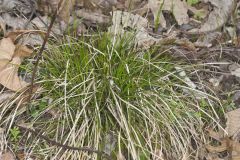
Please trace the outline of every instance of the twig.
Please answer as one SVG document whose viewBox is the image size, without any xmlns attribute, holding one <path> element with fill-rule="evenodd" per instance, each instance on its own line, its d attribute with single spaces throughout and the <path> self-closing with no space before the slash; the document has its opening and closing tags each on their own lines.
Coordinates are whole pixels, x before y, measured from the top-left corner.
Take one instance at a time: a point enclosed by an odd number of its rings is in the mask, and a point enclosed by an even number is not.
<svg viewBox="0 0 240 160">
<path fill-rule="evenodd" d="M 68 150 L 81 151 L 92 153 L 97 153 L 95 154 L 101 155 L 108 159 L 109 160 L 113 159 L 109 155 L 102 151 L 97 150 L 93 148 L 87 147 L 76 147 L 70 146 L 63 144 L 60 143 L 52 140 L 36 131 L 19 125 L 15 124 L 15 125 L 21 129 L 22 129 L 35 135 L 48 142 L 49 144 L 63 148 L 64 150 Z"/>
<path fill-rule="evenodd" d="M 31 83 L 29 93 L 29 97 L 28 101 L 30 105 L 31 102 L 31 99 L 33 92 L 34 81 L 38 67 L 38 66 L 40 59 L 41 58 L 47 42 L 50 35 L 51 30 L 56 19 L 58 12 L 58 8 L 57 8 L 54 13 L 52 17 L 51 21 L 46 34 L 42 45 L 36 57 L 36 62 L 34 66 L 31 79 Z"/>
</svg>

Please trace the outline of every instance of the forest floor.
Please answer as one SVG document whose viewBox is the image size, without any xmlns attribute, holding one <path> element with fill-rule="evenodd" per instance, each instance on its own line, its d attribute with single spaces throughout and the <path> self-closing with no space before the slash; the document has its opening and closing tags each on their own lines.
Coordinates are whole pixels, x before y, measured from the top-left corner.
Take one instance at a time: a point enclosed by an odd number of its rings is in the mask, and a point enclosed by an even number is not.
<svg viewBox="0 0 240 160">
<path fill-rule="evenodd" d="M 240 63 L 240 21 L 239 8 L 240 2 L 236 0 L 178 0 L 167 1 L 161 0 L 50 0 L 1 0 L 0 5 L 0 89 L 0 160 L 48 159 L 87 160 L 93 159 L 130 160 L 224 160 L 240 160 L 240 122 Z"/>
</svg>

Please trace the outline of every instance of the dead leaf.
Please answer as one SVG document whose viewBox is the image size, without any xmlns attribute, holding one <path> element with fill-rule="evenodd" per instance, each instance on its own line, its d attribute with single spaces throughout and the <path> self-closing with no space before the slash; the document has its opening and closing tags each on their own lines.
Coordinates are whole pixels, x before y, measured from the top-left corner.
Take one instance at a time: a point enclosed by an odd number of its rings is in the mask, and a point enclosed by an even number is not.
<svg viewBox="0 0 240 160">
<path fill-rule="evenodd" d="M 0 63 L 1 61 L 0 66 L 0 70 L 2 70 L 2 68 L 6 66 L 9 60 L 11 60 L 15 50 L 15 46 L 12 42 L 10 38 L 5 38 L 1 40 L 0 43 Z"/>
<path fill-rule="evenodd" d="M 15 93 L 11 91 L 6 91 L 8 92 L 4 92 L 0 94 L 0 104 L 6 101 L 7 100 L 8 100 L 15 95 Z"/>
<path fill-rule="evenodd" d="M 6 12 L 13 11 L 15 9 L 16 9 L 20 12 L 24 14 L 28 14 L 31 13 L 32 9 L 31 11 L 31 6 L 29 5 L 30 4 L 23 1 L 15 0 L 1 0 L 0 10 L 1 14 L 2 12 Z"/>
<path fill-rule="evenodd" d="M 51 20 L 48 18 L 50 17 L 44 16 L 40 17 L 38 17 L 34 18 L 31 22 L 35 28 L 36 27 L 39 30 L 47 31 L 49 25 Z M 52 32 L 56 34 L 62 34 L 62 31 L 60 25 L 57 23 L 55 23 L 52 28 Z"/>
<path fill-rule="evenodd" d="M 85 9 L 79 9 L 81 10 L 76 10 L 76 15 L 84 20 L 90 21 L 91 23 L 102 24 L 108 24 L 110 21 L 110 17 L 100 13 L 99 12 L 95 12 L 89 11 Z"/>
<path fill-rule="evenodd" d="M 1 156 L 0 154 L 0 159 L 3 160 L 15 160 L 15 157 L 12 152 L 8 151 L 6 152 L 4 152 Z"/>
<path fill-rule="evenodd" d="M 107 15 L 112 11 L 113 7 L 120 8 L 124 8 L 124 1 L 126 0 L 83 0 L 83 4 L 84 8 L 85 8 L 92 11 L 96 12 L 97 11 L 101 11 L 101 13 L 103 13 Z M 132 0 L 130 0 L 132 1 L 134 1 Z M 135 1 L 137 0 L 134 0 Z"/>
<path fill-rule="evenodd" d="M 236 91 L 234 94 L 233 99 L 233 103 L 234 101 L 235 106 L 239 108 L 240 106 L 240 91 Z"/>
<path fill-rule="evenodd" d="M 24 35 L 27 34 L 44 34 L 47 32 L 40 30 L 13 30 L 15 31 L 8 32 L 5 37 L 8 37 L 9 38 L 14 42 Z"/>
<path fill-rule="evenodd" d="M 24 108 L 24 104 L 29 102 L 29 99 L 31 99 L 40 95 L 42 90 L 42 88 L 37 84 L 35 84 L 32 89 L 32 94 L 33 92 L 32 96 L 30 93 L 31 87 L 27 87 L 26 90 L 25 89 L 19 98 L 16 102 L 17 103 L 21 103 L 20 107 L 19 105 L 20 109 L 23 105 Z"/>
<path fill-rule="evenodd" d="M 126 159 L 122 153 L 120 152 L 118 152 L 117 156 L 117 160 L 126 160 Z"/>
<path fill-rule="evenodd" d="M 27 46 L 21 45 L 16 45 L 15 50 L 14 56 L 19 57 L 27 57 L 31 56 L 32 52 L 33 52 L 31 48 L 30 50 Z"/>
<path fill-rule="evenodd" d="M 113 12 L 112 23 L 113 23 L 112 26 L 108 28 L 108 30 L 109 32 L 114 34 L 115 35 L 124 35 L 124 33 L 129 33 L 131 32 L 125 29 L 129 28 L 133 30 L 134 32 L 135 30 L 135 43 L 139 45 L 137 46 L 140 47 L 148 48 L 159 41 L 159 39 L 157 39 L 148 34 L 147 30 L 146 29 L 148 26 L 148 20 L 138 15 L 133 14 L 128 12 L 119 11 L 115 11 Z"/>
<path fill-rule="evenodd" d="M 60 10 L 59 16 L 67 25 L 69 22 L 70 15 L 75 4 L 76 0 L 64 0 L 62 4 L 62 6 Z"/>
<path fill-rule="evenodd" d="M 50 14 L 54 12 L 58 7 L 59 3 L 61 2 L 59 10 L 58 17 L 62 20 L 67 24 L 69 23 L 69 19 L 72 11 L 76 2 L 76 0 L 61 0 L 63 1 L 57 0 L 50 0 L 52 1 L 46 0 L 40 0 L 38 3 L 38 9 L 43 11 L 45 13 Z M 78 2 L 79 4 L 79 0 L 77 0 Z"/>
<path fill-rule="evenodd" d="M 30 54 L 30 50 L 27 50 L 25 47 L 21 46 L 19 51 L 16 47 L 10 38 L 3 38 L 0 42 L 0 83 L 4 86 L 14 91 L 17 91 L 27 86 L 29 84 L 22 80 L 18 77 L 18 70 L 20 63 L 21 65 L 22 59 L 23 57 L 28 55 Z M 16 55 L 14 54 L 17 53 Z"/>
<path fill-rule="evenodd" d="M 211 3 L 214 8 L 212 12 L 210 13 L 207 21 L 202 25 L 200 29 L 194 29 L 188 32 L 209 32 L 214 31 L 218 29 L 224 25 L 227 22 L 228 18 L 229 17 L 236 6 L 235 4 L 235 0 L 204 0 L 205 3 Z"/>
<path fill-rule="evenodd" d="M 188 5 L 188 10 L 189 10 L 194 13 L 194 19 L 200 19 L 201 20 L 207 17 L 208 13 L 208 7 L 202 7 L 201 9 L 197 9 L 194 7 Z"/>
<path fill-rule="evenodd" d="M 240 122 L 239 124 L 240 118 L 240 108 L 235 110 L 234 110 L 227 113 L 226 114 L 227 121 L 226 123 L 226 127 L 227 125 L 226 130 L 227 132 L 229 137 L 231 137 L 235 138 L 237 135 L 238 134 L 240 133 Z"/>
<path fill-rule="evenodd" d="M 0 31 L 3 32 L 4 36 L 6 33 L 6 24 L 3 18 L 1 16 L 0 19 L 0 28 L 1 26 Z"/>
<path fill-rule="evenodd" d="M 138 46 L 138 47 L 142 47 L 146 49 L 151 47 L 153 45 L 159 42 L 161 40 L 156 38 L 155 38 L 150 35 L 145 31 L 147 30 L 142 29 L 138 31 L 136 35 L 136 40 L 135 40 Z"/>
<path fill-rule="evenodd" d="M 125 5 L 126 8 L 135 9 L 137 5 L 138 6 L 142 1 L 143 0 L 125 0 Z M 123 1 L 124 1 L 124 0 L 123 0 Z"/>
<path fill-rule="evenodd" d="M 174 43 L 190 51 L 196 51 L 196 47 L 195 46 L 192 42 L 187 39 L 176 39 L 176 41 Z"/>
<path fill-rule="evenodd" d="M 210 145 L 211 144 L 206 145 L 206 149 L 212 154 L 218 155 L 219 154 L 222 152 L 227 151 L 229 156 L 230 157 L 225 157 L 227 158 L 231 157 L 231 160 L 239 160 L 240 158 L 240 147 L 239 138 L 240 126 L 239 122 L 240 118 L 240 108 L 239 108 L 237 109 L 236 109 L 227 113 L 226 114 L 227 121 L 226 124 L 226 129 L 227 135 L 225 135 L 223 131 L 216 132 L 211 129 L 208 129 L 209 135 L 211 137 L 220 142 L 220 145 L 216 146 Z"/>
<path fill-rule="evenodd" d="M 12 10 L 15 6 L 16 8 L 16 6 L 18 3 L 18 1 L 16 0 L 3 0 L 1 1 L 0 10 L 2 12 L 4 12 Z"/>
<path fill-rule="evenodd" d="M 149 0 L 148 3 L 148 5 L 154 16 L 154 22 L 156 22 L 159 17 L 159 23 L 160 23 L 162 27 L 166 27 L 166 21 L 163 15 L 162 11 L 164 11 L 164 10 L 172 12 L 178 24 L 179 25 L 186 24 L 189 22 L 189 18 L 187 12 L 188 11 L 187 4 L 185 1 L 177 0 Z"/>
<path fill-rule="evenodd" d="M 39 34 L 24 34 L 24 36 L 23 34 L 19 40 L 17 40 L 19 44 L 33 46 L 31 47 L 35 46 L 39 46 L 43 44 L 43 36 Z M 46 47 L 47 49 L 47 44 Z"/>
<path fill-rule="evenodd" d="M 15 57 L 9 62 L 7 62 L 7 64 L 0 72 L 0 83 L 4 86 L 11 90 L 16 91 L 20 90 L 28 85 L 29 84 L 19 78 L 18 75 L 18 71 L 19 65 L 20 65 L 22 61 L 20 57 Z"/>
<path fill-rule="evenodd" d="M 189 87 L 194 89 L 197 88 L 196 84 L 189 78 L 183 68 L 179 67 L 176 66 L 175 68 L 181 78 L 183 78 L 184 81 Z"/>
<path fill-rule="evenodd" d="M 205 47 L 209 48 L 213 46 L 213 42 L 217 40 L 221 35 L 221 33 L 219 32 L 211 32 L 213 33 L 205 34 L 203 35 L 198 38 L 198 39 L 194 44 L 198 47 Z"/>
<path fill-rule="evenodd" d="M 229 64 L 228 68 L 231 74 L 237 77 L 240 77 L 240 65 L 236 63 L 234 63 L 230 65 Z"/>
<path fill-rule="evenodd" d="M 12 16 L 8 13 L 3 13 L 1 16 L 1 17 L 6 25 L 10 26 L 13 29 L 11 30 L 23 29 L 27 26 L 24 26 L 27 24 L 28 20 L 26 19 L 24 19 L 20 17 L 14 17 Z M 33 26 L 29 24 L 28 29 L 34 29 L 31 27 Z"/>
</svg>

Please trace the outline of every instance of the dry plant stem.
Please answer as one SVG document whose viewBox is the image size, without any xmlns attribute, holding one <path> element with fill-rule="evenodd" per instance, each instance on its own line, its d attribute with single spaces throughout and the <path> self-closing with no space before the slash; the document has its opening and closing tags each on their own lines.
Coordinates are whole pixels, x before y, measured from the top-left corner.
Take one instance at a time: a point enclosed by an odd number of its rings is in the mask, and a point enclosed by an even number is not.
<svg viewBox="0 0 240 160">
<path fill-rule="evenodd" d="M 31 98 L 33 93 L 32 93 L 33 91 L 34 81 L 36 74 L 39 62 L 47 42 L 50 35 L 50 33 L 56 18 L 57 16 L 58 10 L 57 8 L 53 16 L 49 26 L 46 34 L 42 45 L 38 53 L 36 58 L 36 62 L 34 66 L 31 79 L 31 83 L 29 93 L 29 97 L 28 101 L 30 105 L 31 102 Z"/>
<path fill-rule="evenodd" d="M 101 151 L 88 147 L 74 147 L 63 144 L 60 143 L 52 140 L 36 131 L 28 128 L 26 128 L 22 126 L 16 124 L 14 124 L 18 127 L 39 137 L 44 140 L 48 142 L 49 144 L 63 148 L 64 150 L 68 150 L 81 151 L 88 152 L 92 154 L 93 153 L 95 153 L 101 156 L 101 155 L 108 159 L 108 160 L 112 160 L 111 156 L 110 156 L 107 154 Z"/>
</svg>

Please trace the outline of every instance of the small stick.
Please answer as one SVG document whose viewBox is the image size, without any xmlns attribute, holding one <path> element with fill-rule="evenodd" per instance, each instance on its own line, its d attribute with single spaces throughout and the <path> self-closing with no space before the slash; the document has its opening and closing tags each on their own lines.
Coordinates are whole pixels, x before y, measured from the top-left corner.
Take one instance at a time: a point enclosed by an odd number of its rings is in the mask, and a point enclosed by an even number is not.
<svg viewBox="0 0 240 160">
<path fill-rule="evenodd" d="M 63 148 L 64 150 L 68 150 L 81 151 L 88 152 L 92 154 L 93 153 L 97 153 L 95 154 L 101 155 L 108 159 L 109 160 L 113 159 L 109 155 L 102 151 L 97 150 L 93 148 L 87 147 L 76 147 L 70 146 L 63 144 L 60 143 L 52 140 L 36 131 L 29 128 L 26 128 L 22 126 L 15 124 L 15 125 L 21 129 L 22 129 L 35 135 L 48 142 L 49 144 Z"/>
<path fill-rule="evenodd" d="M 36 57 L 36 62 L 34 66 L 31 79 L 31 83 L 29 93 L 29 97 L 28 101 L 30 105 L 31 102 L 31 99 L 33 92 L 34 81 L 38 67 L 38 66 L 40 59 L 41 58 L 47 42 L 50 35 L 51 30 L 56 19 L 58 11 L 58 8 L 57 8 L 54 13 L 52 17 L 51 21 L 46 34 L 42 45 Z"/>
</svg>

